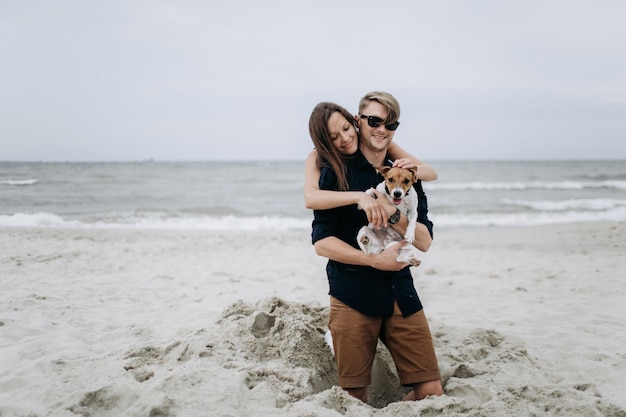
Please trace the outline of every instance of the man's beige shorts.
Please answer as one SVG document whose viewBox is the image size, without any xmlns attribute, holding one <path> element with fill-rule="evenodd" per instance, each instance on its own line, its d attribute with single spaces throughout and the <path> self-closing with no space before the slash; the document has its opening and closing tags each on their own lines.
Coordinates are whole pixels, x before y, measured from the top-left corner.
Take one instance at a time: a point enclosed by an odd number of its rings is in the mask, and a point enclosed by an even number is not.
<svg viewBox="0 0 626 417">
<path fill-rule="evenodd" d="M 407 317 L 403 317 L 397 303 L 395 303 L 393 316 L 387 319 L 364 315 L 331 296 L 330 305 L 329 327 L 332 336 L 339 377 L 339 385 L 343 388 L 356 388 L 368 386 L 371 382 L 371 370 L 375 355 L 378 338 L 381 338 L 389 350 L 395 363 L 401 385 L 409 385 L 440 379 L 440 375 L 432 339 L 427 320 L 422 310 Z"/>
</svg>

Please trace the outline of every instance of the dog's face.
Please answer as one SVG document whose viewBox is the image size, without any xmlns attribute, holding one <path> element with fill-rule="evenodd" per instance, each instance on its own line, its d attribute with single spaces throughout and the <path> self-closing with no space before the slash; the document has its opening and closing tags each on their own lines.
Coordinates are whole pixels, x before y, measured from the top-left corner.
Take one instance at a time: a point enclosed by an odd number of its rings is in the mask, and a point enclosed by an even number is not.
<svg viewBox="0 0 626 417">
<path fill-rule="evenodd" d="M 385 167 L 387 166 L 378 168 L 385 181 L 386 192 L 391 196 L 393 205 L 397 205 L 401 204 L 403 198 L 410 190 L 412 186 L 417 180 L 417 168 L 411 168 Z"/>
</svg>

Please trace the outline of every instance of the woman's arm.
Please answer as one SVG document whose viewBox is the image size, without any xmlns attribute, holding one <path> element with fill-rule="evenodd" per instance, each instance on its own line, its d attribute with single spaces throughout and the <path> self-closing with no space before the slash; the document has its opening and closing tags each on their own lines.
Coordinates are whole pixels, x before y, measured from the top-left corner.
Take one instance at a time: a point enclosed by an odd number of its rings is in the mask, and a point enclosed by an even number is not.
<svg viewBox="0 0 626 417">
<path fill-rule="evenodd" d="M 313 150 L 308 156 L 305 163 L 304 197 L 306 209 L 322 210 L 335 208 L 353 204 L 357 204 L 366 214 L 369 222 L 375 227 L 383 227 L 387 225 L 387 219 L 386 212 L 383 206 L 380 202 L 361 191 L 338 191 L 320 190 L 319 186 L 320 170 L 317 165 L 316 161 L 317 157 L 317 151 Z"/>
<path fill-rule="evenodd" d="M 423 181 L 432 181 L 438 178 L 436 171 L 429 165 L 416 158 L 404 150 L 399 145 L 392 141 L 388 146 L 388 154 L 394 161 L 394 166 L 398 166 L 402 168 L 409 168 L 413 166 L 417 166 L 418 170 L 417 174 L 419 179 Z"/>
<path fill-rule="evenodd" d="M 307 157 L 305 164 L 304 197 L 306 208 L 320 210 L 335 208 L 352 204 L 358 204 L 361 198 L 365 195 L 364 192 L 340 192 L 324 190 L 320 190 L 319 186 L 320 170 L 317 165 L 317 151 L 313 150 Z"/>
</svg>

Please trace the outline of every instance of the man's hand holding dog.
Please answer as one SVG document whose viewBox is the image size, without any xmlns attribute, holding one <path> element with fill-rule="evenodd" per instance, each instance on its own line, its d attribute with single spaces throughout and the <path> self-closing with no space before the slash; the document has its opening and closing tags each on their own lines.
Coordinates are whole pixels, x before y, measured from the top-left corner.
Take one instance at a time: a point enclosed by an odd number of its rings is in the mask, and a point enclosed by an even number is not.
<svg viewBox="0 0 626 417">
<path fill-rule="evenodd" d="M 403 263 L 396 260 L 398 257 L 400 248 L 408 243 L 404 240 L 403 240 L 383 250 L 380 254 L 372 255 L 372 263 L 370 266 L 376 269 L 387 271 L 398 271 L 410 264 L 406 263 Z"/>
</svg>

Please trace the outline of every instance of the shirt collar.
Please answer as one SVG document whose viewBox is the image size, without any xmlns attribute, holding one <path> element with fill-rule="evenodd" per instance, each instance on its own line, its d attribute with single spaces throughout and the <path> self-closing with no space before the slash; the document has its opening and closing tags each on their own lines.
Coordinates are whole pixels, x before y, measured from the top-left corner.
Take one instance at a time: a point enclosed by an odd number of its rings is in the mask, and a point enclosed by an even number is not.
<svg viewBox="0 0 626 417">
<path fill-rule="evenodd" d="M 355 154 L 351 155 L 350 158 L 353 162 L 356 168 L 370 167 L 372 166 L 368 160 L 365 157 L 359 149 Z M 388 153 L 386 156 L 383 164 L 387 166 L 391 166 L 393 165 L 393 161 L 389 158 Z"/>
</svg>

